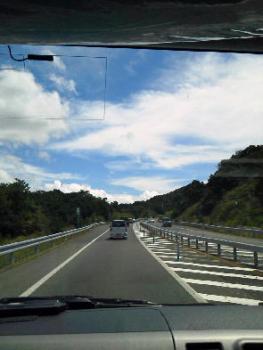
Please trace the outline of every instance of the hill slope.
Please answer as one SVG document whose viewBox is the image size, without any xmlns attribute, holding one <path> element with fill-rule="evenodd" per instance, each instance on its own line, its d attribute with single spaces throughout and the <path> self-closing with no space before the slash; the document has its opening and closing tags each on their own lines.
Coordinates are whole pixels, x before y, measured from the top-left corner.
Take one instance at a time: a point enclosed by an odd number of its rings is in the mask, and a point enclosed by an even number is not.
<svg viewBox="0 0 263 350">
<path fill-rule="evenodd" d="M 186 220 L 193 220 L 211 223 L 216 223 L 230 225 L 259 226 L 263 226 L 263 146 L 250 146 L 243 151 L 239 151 L 228 160 L 224 160 L 219 164 L 218 169 L 215 174 L 210 177 L 205 189 L 203 197 L 196 203 L 186 209 L 180 217 Z"/>
<path fill-rule="evenodd" d="M 258 146 L 250 146 L 243 150 L 235 153 L 230 159 L 221 161 L 218 166 L 218 170 L 211 176 L 206 185 L 196 180 L 186 186 L 166 194 L 154 197 L 144 202 L 136 202 L 131 205 L 119 205 L 120 209 L 128 211 L 132 214 L 138 216 L 165 215 L 170 215 L 174 218 L 183 219 L 187 221 L 196 221 L 216 224 L 231 225 L 258 226 L 263 228 L 263 145 Z"/>
</svg>

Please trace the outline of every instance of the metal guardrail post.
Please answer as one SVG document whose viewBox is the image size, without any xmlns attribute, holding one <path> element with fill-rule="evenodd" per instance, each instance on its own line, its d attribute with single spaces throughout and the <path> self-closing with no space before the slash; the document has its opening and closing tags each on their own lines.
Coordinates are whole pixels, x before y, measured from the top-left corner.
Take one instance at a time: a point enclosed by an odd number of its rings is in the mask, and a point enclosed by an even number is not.
<svg viewBox="0 0 263 350">
<path fill-rule="evenodd" d="M 208 242 L 206 239 L 205 244 L 205 252 L 208 253 L 209 245 L 208 246 Z"/>
<path fill-rule="evenodd" d="M 198 249 L 199 248 L 198 239 L 197 237 L 196 239 L 196 249 Z"/>
<path fill-rule="evenodd" d="M 221 244 L 217 244 L 217 253 L 220 257 L 221 253 Z"/>
<path fill-rule="evenodd" d="M 233 247 L 233 260 L 236 261 L 237 261 L 237 248 L 235 247 Z"/>
<path fill-rule="evenodd" d="M 10 253 L 9 259 L 9 263 L 11 264 L 15 263 L 15 259 L 16 261 L 15 256 L 15 252 L 11 252 L 13 253 Z"/>
<path fill-rule="evenodd" d="M 256 269 L 258 266 L 258 252 L 254 252 L 254 265 Z"/>
<path fill-rule="evenodd" d="M 39 245 L 36 245 L 34 248 L 35 255 L 36 254 L 40 253 L 39 252 Z"/>
<path fill-rule="evenodd" d="M 177 256 L 177 260 L 181 259 L 180 258 L 180 251 L 179 242 L 178 235 L 176 235 L 176 242 Z"/>
<path fill-rule="evenodd" d="M 190 246 L 190 238 L 188 236 L 187 240 L 187 244 L 189 248 Z"/>
</svg>

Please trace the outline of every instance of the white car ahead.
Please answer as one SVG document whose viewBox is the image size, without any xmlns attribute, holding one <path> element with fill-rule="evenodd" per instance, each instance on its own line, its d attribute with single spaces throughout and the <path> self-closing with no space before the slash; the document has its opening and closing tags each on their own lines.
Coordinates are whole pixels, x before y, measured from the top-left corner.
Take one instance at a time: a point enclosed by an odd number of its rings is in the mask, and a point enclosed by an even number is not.
<svg viewBox="0 0 263 350">
<path fill-rule="evenodd" d="M 127 224 L 125 220 L 113 220 L 110 227 L 110 238 L 115 239 L 127 239 L 128 235 L 128 228 Z"/>
</svg>

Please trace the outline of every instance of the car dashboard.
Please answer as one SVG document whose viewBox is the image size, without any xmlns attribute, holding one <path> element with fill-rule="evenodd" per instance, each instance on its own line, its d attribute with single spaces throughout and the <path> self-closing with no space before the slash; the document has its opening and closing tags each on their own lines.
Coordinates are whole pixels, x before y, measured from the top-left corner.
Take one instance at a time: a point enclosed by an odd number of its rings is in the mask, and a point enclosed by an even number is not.
<svg viewBox="0 0 263 350">
<path fill-rule="evenodd" d="M 263 349 L 263 310 L 261 306 L 209 305 L 195 305 L 161 306 L 127 307 L 80 310 L 68 310 L 57 315 L 41 316 L 34 316 L 0 317 L 0 350 L 27 349 L 43 349 L 60 350 L 83 349 L 117 350 L 121 349 L 144 350 L 166 349 L 173 350 L 254 350 Z"/>
</svg>

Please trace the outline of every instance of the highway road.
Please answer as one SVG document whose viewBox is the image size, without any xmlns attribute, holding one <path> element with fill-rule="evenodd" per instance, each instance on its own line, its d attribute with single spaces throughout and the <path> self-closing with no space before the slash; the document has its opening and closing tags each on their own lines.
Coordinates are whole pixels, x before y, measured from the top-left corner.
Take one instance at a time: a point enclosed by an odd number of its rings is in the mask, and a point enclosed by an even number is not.
<svg viewBox="0 0 263 350">
<path fill-rule="evenodd" d="M 240 236 L 229 233 L 221 233 L 205 229 L 203 229 L 187 226 L 175 224 L 173 226 L 172 224 L 172 229 L 175 229 L 181 232 L 197 235 L 205 237 L 217 238 L 236 241 L 245 243 L 249 244 L 253 244 L 263 246 L 263 239 L 247 237 Z M 161 227 L 161 223 L 155 223 L 153 224 Z"/>
<path fill-rule="evenodd" d="M 146 245 L 170 270 L 174 272 L 197 292 L 203 298 L 209 302 L 226 303 L 234 303 L 248 305 L 256 305 L 260 302 L 263 302 L 263 256 L 259 254 L 260 260 L 260 265 L 258 269 L 253 267 L 253 252 L 244 251 L 238 250 L 238 262 L 232 261 L 232 247 L 222 246 L 221 258 L 217 256 L 217 249 L 216 244 L 209 243 L 209 254 L 206 254 L 201 242 L 198 250 L 193 247 L 188 248 L 186 244 L 182 245 L 181 241 L 179 241 L 179 261 L 177 258 L 177 247 L 176 242 L 158 237 L 153 238 L 146 230 L 140 233 L 141 239 Z M 210 232 L 198 230 L 200 229 L 173 226 L 171 230 L 177 229 L 177 232 L 181 232 L 209 236 Z M 243 237 L 233 236 L 232 239 L 243 241 Z M 212 232 L 212 238 L 216 234 L 218 236 L 215 232 Z M 252 238 L 250 243 L 255 242 Z"/>
<path fill-rule="evenodd" d="M 245 244 L 253 245 L 259 247 L 263 249 L 263 239 L 258 238 L 246 237 L 236 235 L 228 233 L 221 233 L 204 229 L 196 228 L 188 226 L 184 226 L 176 224 L 173 224 L 172 227 L 165 228 L 178 233 L 179 234 L 189 234 L 189 235 L 202 237 L 210 239 L 220 239 L 228 241 L 233 241 L 238 243 Z M 237 258 L 238 262 L 243 264 L 250 265 L 254 266 L 254 259 L 252 251 L 243 251 L 239 248 L 237 251 Z M 233 252 L 232 248 L 227 246 L 221 245 L 222 255 L 223 258 L 233 260 Z M 263 270 L 263 253 L 259 251 L 258 256 L 258 268 Z M 209 243 L 209 253 L 217 255 L 217 249 L 216 244 Z M 160 227 L 162 226 L 160 222 L 155 222 L 154 225 Z M 200 242 L 201 246 L 204 245 L 204 242 Z"/>
<path fill-rule="evenodd" d="M 222 248 L 222 258 L 213 255 L 213 247 L 209 250 L 212 254 L 206 254 L 202 249 L 198 250 L 180 244 L 180 255 L 178 261 L 176 243 L 171 240 L 155 237 L 155 242 L 147 230 L 140 232 L 139 225 L 136 224 L 129 228 L 129 240 L 109 240 L 109 226 L 101 225 L 78 235 L 44 254 L 25 263 L 0 271 L 0 297 L 17 296 L 43 296 L 76 294 L 81 295 L 90 295 L 98 297 L 114 297 L 134 299 L 144 299 L 159 303 L 174 303 L 179 304 L 203 302 L 232 303 L 251 305 L 256 305 L 263 300 L 263 270 L 254 268 L 243 263 L 226 260 L 227 248 Z M 250 252 L 239 252 L 239 257 L 245 261 L 251 261 Z"/>
<path fill-rule="evenodd" d="M 144 299 L 159 303 L 195 303 L 203 300 L 185 282 L 155 259 L 142 244 L 133 231 L 132 227 L 129 228 L 129 240 L 109 240 L 109 229 L 107 225 L 101 225 L 66 241 L 66 242 L 38 257 L 19 265 L 0 272 L 0 297 L 17 296 L 43 296 L 76 294 L 81 295 L 90 295 L 98 297 L 115 297 L 135 299 Z"/>
</svg>

